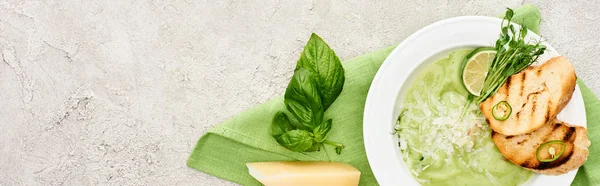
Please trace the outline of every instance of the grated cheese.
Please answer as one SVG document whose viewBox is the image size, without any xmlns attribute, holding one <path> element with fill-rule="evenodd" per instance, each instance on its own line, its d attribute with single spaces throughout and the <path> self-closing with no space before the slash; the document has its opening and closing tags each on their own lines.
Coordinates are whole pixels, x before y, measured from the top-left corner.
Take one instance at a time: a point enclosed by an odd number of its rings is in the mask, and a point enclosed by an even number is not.
<svg viewBox="0 0 600 186">
<path fill-rule="evenodd" d="M 456 75 L 462 68 L 462 61 L 471 50 L 466 49 L 454 52 L 448 57 L 427 66 L 414 81 L 402 103 L 402 112 L 394 128 L 399 138 L 399 144 L 401 156 L 408 166 L 409 171 L 421 185 L 469 185 L 473 183 L 484 185 L 516 185 L 524 182 L 532 173 L 508 162 L 502 160 L 502 156 L 491 140 L 490 129 L 479 109 L 478 105 L 472 104 L 467 105 L 467 97 L 469 93 L 462 87 L 462 78 Z"/>
<path fill-rule="evenodd" d="M 432 162 L 441 162 L 446 165 L 453 163 L 450 157 L 456 154 L 472 153 L 477 154 L 484 151 L 482 150 L 486 148 L 475 149 L 475 144 L 478 138 L 482 136 L 487 130 L 481 124 L 484 120 L 483 116 L 476 114 L 477 106 L 473 104 L 467 106 L 469 110 L 460 120 L 463 109 L 468 104 L 465 97 L 453 92 L 446 92 L 440 98 L 436 98 L 429 90 L 425 94 L 421 94 L 417 91 L 413 91 L 414 104 L 408 104 L 404 106 L 403 114 L 396 127 L 398 133 L 400 149 L 406 162 L 412 167 L 411 172 L 417 176 L 423 171 L 430 167 Z M 467 167 L 476 167 L 479 163 L 476 158 L 464 158 L 459 162 Z M 428 158 L 432 160 L 425 164 L 421 161 L 415 161 L 409 158 L 409 151 L 419 154 L 424 158 Z M 423 145 L 419 143 L 428 144 Z"/>
</svg>

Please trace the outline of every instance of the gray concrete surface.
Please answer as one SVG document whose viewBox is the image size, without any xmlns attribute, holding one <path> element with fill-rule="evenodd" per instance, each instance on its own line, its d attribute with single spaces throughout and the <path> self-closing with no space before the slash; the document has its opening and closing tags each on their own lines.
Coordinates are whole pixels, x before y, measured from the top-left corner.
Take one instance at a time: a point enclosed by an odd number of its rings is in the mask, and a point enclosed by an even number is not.
<svg viewBox="0 0 600 186">
<path fill-rule="evenodd" d="M 345 59 L 398 43 L 421 27 L 445 18 L 463 15 L 498 15 L 506 6 L 515 7 L 523 3 L 537 3 L 543 16 L 542 34 L 561 53 L 572 59 L 578 74 L 596 93 L 600 95 L 600 36 L 600 5 L 591 1 L 527 1 L 515 0 L 477 1 L 471 0 L 449 1 L 374 1 L 370 0 L 352 1 L 303 0 L 293 1 L 270 0 L 258 1 L 120 1 L 42 1 L 0 0 L 0 164 L 0 185 L 232 185 L 227 182 L 186 167 L 185 162 L 197 139 L 209 128 L 238 113 L 282 93 L 298 57 L 311 32 L 316 32 L 330 44 L 341 58 Z"/>
</svg>

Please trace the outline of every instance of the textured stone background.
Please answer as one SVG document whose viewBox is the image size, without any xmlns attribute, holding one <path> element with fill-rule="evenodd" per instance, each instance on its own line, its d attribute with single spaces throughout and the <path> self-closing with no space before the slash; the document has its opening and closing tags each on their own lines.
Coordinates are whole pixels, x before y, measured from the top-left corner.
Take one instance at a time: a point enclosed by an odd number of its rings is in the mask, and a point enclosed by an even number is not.
<svg viewBox="0 0 600 186">
<path fill-rule="evenodd" d="M 362 0 L 358 1 L 301 0 L 225 1 L 71 1 L 42 1 L 0 0 L 0 173 L 0 185 L 228 185 L 232 184 L 186 167 L 185 162 L 196 141 L 207 129 L 236 114 L 283 92 L 298 57 L 311 32 L 316 32 L 328 42 L 342 59 L 348 58 L 398 43 L 421 27 L 445 18 L 463 15 L 496 15 L 502 13 L 505 6 L 516 7 L 523 3 L 535 3 L 540 7 L 543 18 L 542 33 L 558 51 L 572 59 L 578 74 L 598 96 L 600 92 L 600 36 L 600 5 L 591 1 L 510 1 L 449 0 L 441 1 L 419 0 L 411 2 Z"/>
</svg>

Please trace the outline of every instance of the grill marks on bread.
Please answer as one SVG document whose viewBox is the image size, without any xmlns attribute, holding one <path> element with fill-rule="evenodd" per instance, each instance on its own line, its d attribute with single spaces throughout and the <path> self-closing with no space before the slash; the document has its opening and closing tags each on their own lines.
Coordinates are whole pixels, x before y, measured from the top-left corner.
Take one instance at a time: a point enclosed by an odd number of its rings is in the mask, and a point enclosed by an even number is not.
<svg viewBox="0 0 600 186">
<path fill-rule="evenodd" d="M 538 173 L 555 175 L 562 174 L 579 167 L 586 161 L 589 153 L 587 148 L 589 147 L 590 143 L 587 137 L 587 132 L 585 128 L 578 126 L 572 126 L 558 120 L 553 120 L 552 122 L 545 125 L 541 128 L 532 132 L 520 135 L 504 135 L 496 132 L 492 132 L 492 139 L 504 157 L 513 163 Z M 536 156 L 537 149 L 544 143 L 553 140 L 562 140 L 565 144 L 564 152 L 561 157 L 554 161 L 550 162 L 540 162 Z"/>
<path fill-rule="evenodd" d="M 555 118 L 558 113 L 563 109 L 570 100 L 576 84 L 576 77 L 574 68 L 566 58 L 560 56 L 551 59 L 542 65 L 538 66 L 531 66 L 516 74 L 510 76 L 499 90 L 492 96 L 480 104 L 481 109 L 492 129 L 499 133 L 507 135 L 518 135 L 531 132 L 541 127 L 546 123 Z M 508 119 L 501 121 L 495 119 L 492 114 L 492 110 L 493 106 L 502 101 L 506 101 L 512 108 L 512 112 Z"/>
<path fill-rule="evenodd" d="M 565 107 L 570 100 L 575 89 L 576 77 L 574 68 L 566 58 L 560 56 L 551 59 L 539 66 L 531 66 L 522 71 L 507 78 L 505 83 L 498 90 L 495 94 L 480 104 L 481 111 L 486 116 L 486 121 L 492 129 L 492 140 L 506 159 L 515 164 L 537 173 L 553 175 L 563 174 L 580 167 L 585 163 L 589 154 L 588 148 L 590 143 L 587 137 L 587 130 L 583 127 L 570 125 L 556 119 L 557 114 Z M 537 157 L 537 151 L 543 143 L 558 140 L 564 142 L 564 152 L 556 160 L 549 162 L 540 162 Z M 512 111 L 507 119 L 503 121 L 496 120 L 492 113 L 492 108 L 501 101 L 506 101 L 511 107 Z M 543 159 L 552 157 L 548 151 L 549 146 L 541 149 L 540 154 Z M 551 144 L 558 154 L 561 150 L 562 144 Z"/>
</svg>

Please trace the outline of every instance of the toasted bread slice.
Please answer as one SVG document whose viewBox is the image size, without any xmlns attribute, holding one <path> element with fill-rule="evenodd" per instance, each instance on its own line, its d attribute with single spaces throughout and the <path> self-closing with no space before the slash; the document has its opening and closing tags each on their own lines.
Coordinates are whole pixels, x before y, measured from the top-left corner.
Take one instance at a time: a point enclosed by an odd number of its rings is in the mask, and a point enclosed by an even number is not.
<svg viewBox="0 0 600 186">
<path fill-rule="evenodd" d="M 516 74 L 510 76 L 500 89 L 492 96 L 479 105 L 490 126 L 496 132 L 506 135 L 518 135 L 528 133 L 534 131 L 555 118 L 560 111 L 565 107 L 570 100 L 576 85 L 576 76 L 574 68 L 567 58 L 560 56 L 551 59 L 539 66 L 531 66 Z M 495 119 L 492 113 L 493 107 L 501 101 L 505 101 L 511 106 L 512 111 L 507 119 L 503 121 Z"/>
<path fill-rule="evenodd" d="M 583 165 L 586 161 L 589 153 L 588 149 L 590 142 L 587 137 L 587 131 L 584 127 L 578 126 L 572 126 L 558 120 L 557 119 L 530 133 L 514 136 L 508 136 L 496 132 L 492 132 L 492 137 L 493 141 L 505 158 L 515 164 L 537 173 L 552 175 L 564 174 Z M 551 162 L 541 162 L 536 158 L 537 149 L 544 143 L 553 140 L 560 140 L 565 143 L 565 149 L 563 154 L 557 159 Z"/>
</svg>

